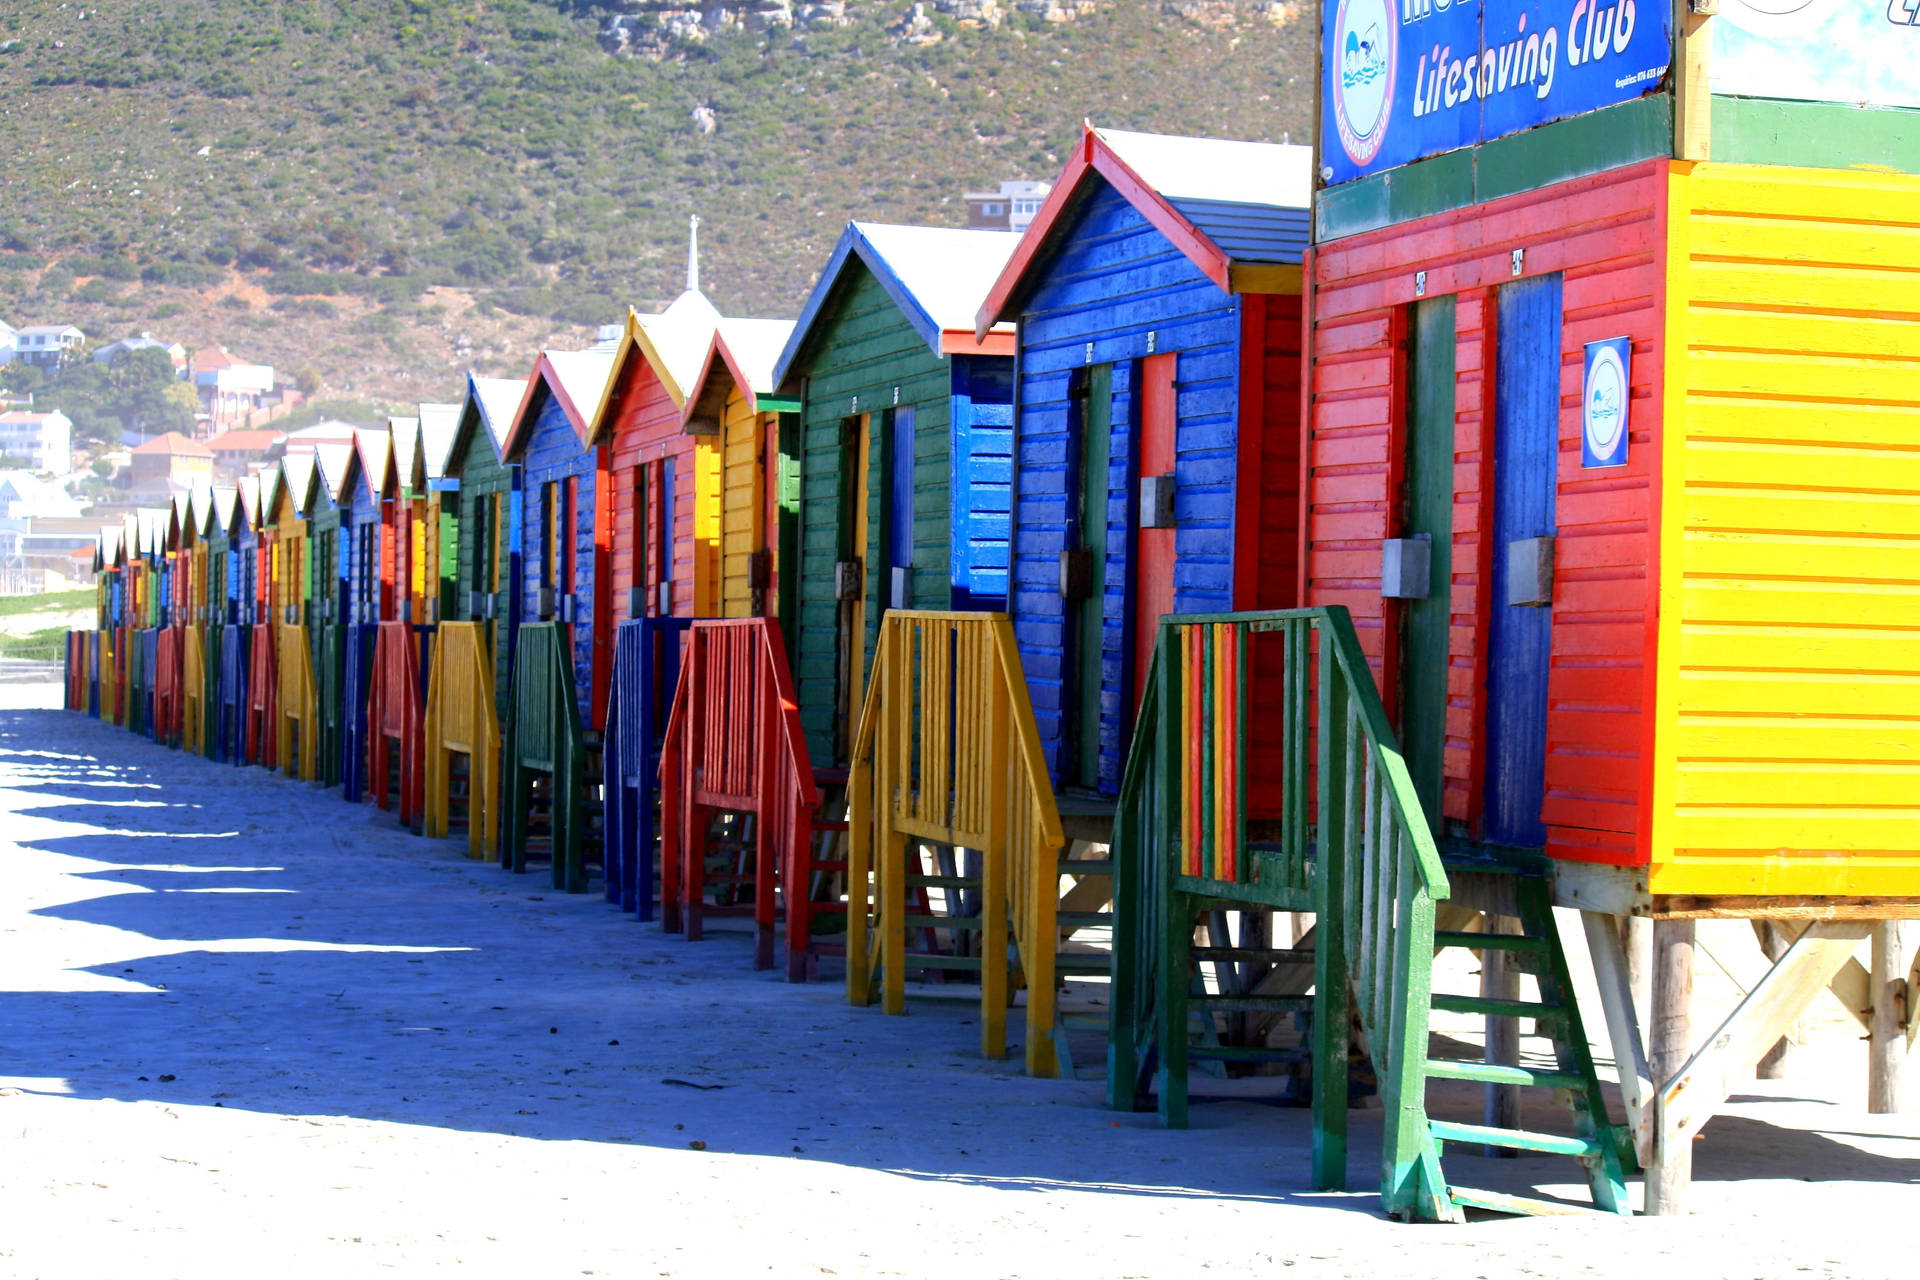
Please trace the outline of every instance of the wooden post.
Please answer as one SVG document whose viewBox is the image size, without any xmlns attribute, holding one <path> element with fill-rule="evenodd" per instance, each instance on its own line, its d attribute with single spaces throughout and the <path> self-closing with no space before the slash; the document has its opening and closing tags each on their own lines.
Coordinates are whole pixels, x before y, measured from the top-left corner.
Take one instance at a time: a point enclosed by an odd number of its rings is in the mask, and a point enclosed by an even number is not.
<svg viewBox="0 0 1920 1280">
<path fill-rule="evenodd" d="M 1643 1168 L 1652 1166 L 1652 1113 L 1656 1091 L 1647 1064 L 1640 1029 L 1645 1024 L 1634 1005 L 1621 925 L 1628 923 L 1597 912 L 1582 911 L 1582 920 L 1607 1028 L 1636 1155 Z"/>
<path fill-rule="evenodd" d="M 1871 936 L 1871 964 L 1872 1019 L 1869 1031 L 1869 1069 L 1868 1110 L 1874 1114 L 1897 1114 L 1909 1109 L 1905 1080 L 1908 1042 L 1907 1031 L 1911 994 L 1907 988 L 1907 960 L 1902 922 L 1891 920 L 1878 923 Z"/>
<path fill-rule="evenodd" d="M 1795 1049 L 1806 1041 L 1805 1022 L 1803 1018 L 1794 1023 L 1792 1032 L 1777 1042 L 1760 1061 L 1756 1069 L 1756 1079 L 1782 1079 L 1792 1076 Z M 1754 927 L 1764 953 L 1770 961 L 1779 962 L 1790 944 L 1790 940 L 1776 923 L 1768 921 L 1754 921 Z"/>
<path fill-rule="evenodd" d="M 1656 921 L 1652 928 L 1650 1072 L 1663 1100 L 1656 1102 L 1653 1155 L 1646 1177 L 1646 1212 L 1661 1216 L 1678 1216 L 1686 1214 L 1691 1182 L 1691 1133 L 1676 1133 L 1665 1112 L 1664 1091 L 1689 1060 L 1695 924 L 1691 919 Z"/>
<path fill-rule="evenodd" d="M 1482 952 L 1481 995 L 1486 999 L 1517 1001 L 1520 994 L 1520 974 L 1510 961 L 1510 953 L 1498 949 Z M 1487 1015 L 1485 1019 L 1485 1062 L 1515 1067 L 1520 1064 L 1520 1019 Z M 1483 1123 L 1489 1127 L 1509 1130 L 1522 1129 L 1520 1113 L 1520 1088 L 1516 1085 L 1488 1084 L 1484 1086 Z M 1484 929 L 1491 934 L 1518 934 L 1518 921 L 1510 917 L 1488 914 Z M 1482 1154 L 1496 1158 L 1511 1158 L 1519 1154 L 1515 1148 L 1487 1146 Z"/>
<path fill-rule="evenodd" d="M 1650 1029 L 1652 1020 L 1653 922 L 1650 918 L 1629 916 L 1623 919 L 1620 924 L 1625 951 L 1627 980 L 1632 994 L 1636 1024 Z"/>
</svg>

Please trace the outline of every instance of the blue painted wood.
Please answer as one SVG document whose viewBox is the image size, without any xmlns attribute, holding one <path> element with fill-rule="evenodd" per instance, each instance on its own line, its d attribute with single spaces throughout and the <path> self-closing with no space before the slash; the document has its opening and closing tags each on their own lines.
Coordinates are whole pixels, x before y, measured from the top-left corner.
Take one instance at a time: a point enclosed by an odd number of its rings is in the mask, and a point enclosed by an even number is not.
<svg viewBox="0 0 1920 1280">
<path fill-rule="evenodd" d="M 617 629 L 605 745 L 607 801 L 606 813 L 605 898 L 643 921 L 654 920 L 659 760 L 673 694 L 680 667 L 683 637 L 691 618 L 657 617 L 623 621 Z"/>
<path fill-rule="evenodd" d="M 954 608 L 999 611 L 1006 609 L 1013 467 L 1013 362 L 1009 358 L 956 356 L 952 358 L 951 428 L 953 469 L 952 544 L 952 592 Z"/>
<path fill-rule="evenodd" d="M 887 498 L 886 524 L 887 568 L 913 568 L 914 532 L 915 443 L 914 414 L 912 406 L 899 406 L 888 411 L 888 433 L 889 480 Z M 880 587 L 883 607 L 891 601 L 891 583 L 884 578 Z"/>
<path fill-rule="evenodd" d="M 1496 371 L 1492 600 L 1489 645 L 1484 821 L 1486 840 L 1531 848 L 1545 845 L 1546 829 L 1542 820 L 1551 644 L 1551 609 L 1507 604 L 1507 546 L 1512 541 L 1553 534 L 1561 381 L 1562 279 L 1555 273 L 1507 286 L 1499 290 Z"/>
<path fill-rule="evenodd" d="M 675 567 L 672 540 L 677 518 L 676 505 L 675 458 L 670 456 L 661 459 L 660 492 L 661 517 L 659 528 L 655 531 L 654 559 L 659 568 L 660 581 L 673 585 L 670 591 L 674 606 L 678 607 L 681 595 L 687 588 L 675 583 Z"/>
<path fill-rule="evenodd" d="M 514 543 L 520 550 L 522 567 L 521 618 L 539 621 L 539 591 L 550 585 L 556 592 L 556 619 L 562 594 L 571 595 L 571 644 L 576 698 L 584 723 L 591 723 L 594 655 L 594 632 L 596 479 L 605 451 L 604 446 L 583 448 L 580 435 L 559 400 L 542 381 L 526 411 L 534 417 L 516 446 L 515 462 L 522 467 L 521 498 L 522 510 Z M 559 583 L 545 583 L 545 541 L 549 531 L 547 505 L 549 484 L 561 502 L 563 548 L 558 560 L 565 575 Z M 572 500 L 567 499 L 568 479 L 575 480 Z"/>
<path fill-rule="evenodd" d="M 1113 364 L 1107 515 L 1107 574 L 1097 586 L 1103 598 L 1098 791 L 1116 795 L 1133 719 L 1126 678 L 1132 651 L 1130 605 L 1136 403 L 1134 363 L 1154 352 L 1177 351 L 1176 608 L 1182 612 L 1217 612 L 1232 608 L 1232 542 L 1238 434 L 1241 322 L 1239 301 L 1219 289 L 1111 188 L 1097 181 L 1058 236 L 1052 254 L 1030 266 L 1032 283 L 1019 319 L 1018 431 L 1014 447 L 1009 601 L 1045 754 L 1057 785 L 1062 781 L 1062 731 L 1070 682 L 1063 680 L 1066 608 L 1058 592 L 1060 551 L 1078 540 L 1071 526 L 1072 447 L 1068 398 L 1072 370 L 1098 364 Z"/>
<path fill-rule="evenodd" d="M 236 766 L 246 763 L 243 750 L 243 730 L 247 705 L 251 627 L 239 624 L 229 624 L 222 629 L 219 676 L 216 698 L 215 737 L 217 750 L 221 758 Z"/>
</svg>

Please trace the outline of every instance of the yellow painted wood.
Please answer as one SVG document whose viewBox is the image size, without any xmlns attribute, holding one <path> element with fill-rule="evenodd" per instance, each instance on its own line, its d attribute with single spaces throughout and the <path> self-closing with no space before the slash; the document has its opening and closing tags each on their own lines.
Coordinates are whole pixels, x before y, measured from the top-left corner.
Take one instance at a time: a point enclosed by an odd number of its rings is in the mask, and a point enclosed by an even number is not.
<svg viewBox="0 0 1920 1280">
<path fill-rule="evenodd" d="M 318 775 L 319 723 L 316 690 L 307 628 L 300 623 L 283 624 L 276 629 L 278 681 L 278 741 L 283 772 L 312 782 Z"/>
<path fill-rule="evenodd" d="M 737 385 L 729 394 L 722 416 L 720 453 L 722 465 L 720 507 L 720 606 L 723 617 L 754 617 L 754 593 L 750 585 L 750 564 L 753 553 L 764 547 L 765 478 L 761 464 L 765 436 L 774 416 L 754 413 Z"/>
<path fill-rule="evenodd" d="M 183 632 L 181 709 L 182 749 L 196 755 L 205 753 L 205 719 L 207 694 L 205 672 L 204 630 L 199 626 L 188 625 Z"/>
<path fill-rule="evenodd" d="M 440 623 L 429 683 L 424 732 L 426 747 L 423 827 L 429 838 L 445 838 L 450 832 L 452 756 L 463 755 L 468 759 L 468 853 L 471 858 L 497 862 L 500 801 L 500 730 L 494 706 L 494 668 L 482 622 Z"/>
<path fill-rule="evenodd" d="M 720 535 L 721 453 L 718 445 L 710 436 L 697 439 L 694 450 L 694 533 L 695 617 L 715 617 L 721 606 L 720 585 Z"/>
<path fill-rule="evenodd" d="M 1906 176 L 1717 165 L 1677 166 L 1670 182 L 1660 581 L 1650 879 L 1655 894 L 1920 896 L 1920 449 L 1920 179 Z"/>
</svg>

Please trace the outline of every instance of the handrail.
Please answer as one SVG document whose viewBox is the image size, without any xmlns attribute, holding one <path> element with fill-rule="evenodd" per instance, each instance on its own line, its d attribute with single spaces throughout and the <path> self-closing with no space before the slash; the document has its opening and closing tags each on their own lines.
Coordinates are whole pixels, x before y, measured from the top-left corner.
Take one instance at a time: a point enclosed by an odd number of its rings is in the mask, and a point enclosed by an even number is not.
<svg viewBox="0 0 1920 1280">
<path fill-rule="evenodd" d="M 298 622 L 280 624 L 276 629 L 278 685 L 275 698 L 278 763 L 283 772 L 310 782 L 320 776 L 318 760 L 320 733 L 312 659 L 307 626 Z"/>
<path fill-rule="evenodd" d="M 1055 1012 L 1059 856 L 1065 841 L 1010 620 L 1006 614 L 892 610 L 881 621 L 872 674 L 853 744 L 848 882 L 847 991 L 852 1003 L 868 1003 L 878 973 L 884 1011 L 903 1014 L 909 847 L 916 838 L 976 850 L 981 854 L 981 1046 L 985 1056 L 1003 1057 L 1009 973 L 1001 959 L 1013 943 L 1027 991 L 1025 1061 L 1029 1075 L 1052 1077 L 1059 1073 Z"/>
<path fill-rule="evenodd" d="M 755 967 L 772 968 L 777 891 L 784 899 L 789 981 L 804 980 L 813 915 L 808 872 L 813 817 L 820 802 L 799 718 L 797 699 L 778 622 L 768 618 L 694 621 L 687 630 L 679 678 L 661 752 L 663 925 L 696 940 L 702 930 L 707 821 L 716 810 L 756 814 L 753 918 L 756 926 Z"/>
<path fill-rule="evenodd" d="M 389 809 L 390 740 L 398 744 L 400 771 L 397 797 L 392 798 L 401 822 L 411 826 L 420 813 L 422 780 L 420 770 L 424 725 L 419 673 L 421 648 L 428 641 L 411 622 L 392 620 L 376 623 L 367 699 L 367 730 L 368 786 L 379 809 Z"/>
<path fill-rule="evenodd" d="M 1157 993 L 1180 976 L 1167 973 L 1180 923 L 1167 920 L 1176 892 L 1260 901 L 1309 891 L 1318 922 L 1315 952 L 1315 1178 L 1322 1188 L 1345 1185 L 1345 1062 L 1350 981 L 1387 1112 L 1382 1197 L 1388 1212 L 1436 1216 L 1445 1193 L 1425 1115 L 1425 1070 L 1435 904 L 1451 892 L 1436 844 L 1346 609 L 1329 608 L 1164 617 L 1116 812 L 1114 835 L 1116 933 L 1109 1102 L 1123 1108 L 1133 1105 L 1138 1068 L 1156 1038 L 1178 1034 L 1156 1010 Z M 1277 837 L 1247 845 L 1250 816 Z M 1159 1046 L 1161 1063 L 1184 1058 L 1184 1043 Z M 1315 762 L 1316 801 L 1309 815 L 1308 751 Z M 1277 741 L 1278 754 L 1249 755 L 1249 746 Z"/>
<path fill-rule="evenodd" d="M 445 838 L 450 831 L 451 753 L 465 754 L 469 761 L 468 853 L 470 858 L 492 861 L 498 859 L 499 779 L 501 736 L 494 704 L 493 664 L 481 622 L 446 622 L 439 624 L 436 658 L 431 665 L 425 727 L 424 833 L 433 838 Z"/>
<path fill-rule="evenodd" d="M 503 804 L 508 833 L 502 856 L 503 867 L 515 872 L 525 871 L 528 817 L 531 801 L 531 772 L 552 774 L 552 887 L 568 892 L 585 892 L 587 881 L 582 843 L 583 814 L 576 765 L 585 747 L 573 676 L 570 644 L 563 623 L 543 622 L 524 624 L 517 634 L 509 709 L 504 733 Z"/>
</svg>

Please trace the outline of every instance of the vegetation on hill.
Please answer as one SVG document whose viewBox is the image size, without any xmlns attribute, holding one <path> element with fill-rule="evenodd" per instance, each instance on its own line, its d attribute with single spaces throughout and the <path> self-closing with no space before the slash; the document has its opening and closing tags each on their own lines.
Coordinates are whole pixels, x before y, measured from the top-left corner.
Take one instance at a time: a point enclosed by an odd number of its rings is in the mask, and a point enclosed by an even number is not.
<svg viewBox="0 0 1920 1280">
<path fill-rule="evenodd" d="M 328 389 L 388 400 L 446 397 L 458 367 L 524 370 L 534 345 L 669 299 L 682 280 L 687 215 L 702 217 L 703 283 L 725 311 L 792 315 L 847 218 L 959 224 L 962 190 L 1010 177 L 1052 177 L 1086 116 L 1114 126 L 1247 138 L 1304 140 L 1310 122 L 1311 10 L 1253 0 L 1111 0 L 1069 23 L 1014 14 L 993 28 L 964 27 L 943 12 L 921 13 L 921 39 L 904 38 L 907 0 L 852 0 L 845 24 L 721 30 L 656 60 L 608 55 L 596 39 L 613 6 L 582 0 L 102 0 L 97 5 L 16 0 L 0 18 L 0 148 L 8 157 L 8 198 L 0 209 L 0 316 L 17 324 L 62 318 L 105 340 L 146 328 L 192 345 L 217 342 L 288 367 L 310 365 Z"/>
</svg>

